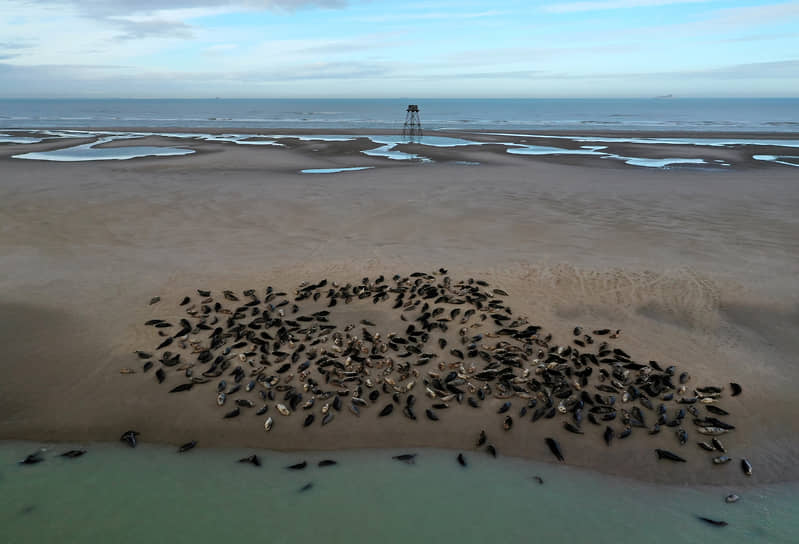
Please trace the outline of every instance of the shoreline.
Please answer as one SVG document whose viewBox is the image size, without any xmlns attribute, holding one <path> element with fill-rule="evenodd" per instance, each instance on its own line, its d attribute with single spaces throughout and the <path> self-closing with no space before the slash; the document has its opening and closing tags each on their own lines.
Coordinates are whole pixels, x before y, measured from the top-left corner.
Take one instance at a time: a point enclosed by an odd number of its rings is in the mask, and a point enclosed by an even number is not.
<svg viewBox="0 0 799 544">
<path fill-rule="evenodd" d="M 454 136 L 458 135 L 487 136 L 511 133 L 531 135 L 575 137 L 631 137 L 654 138 L 753 138 L 790 139 L 799 138 L 799 130 L 782 132 L 778 131 L 758 131 L 746 130 L 740 131 L 670 130 L 643 130 L 639 129 L 619 130 L 590 129 L 580 130 L 554 130 L 514 129 L 490 128 L 488 129 L 433 129 L 423 132 L 423 136 Z M 16 127 L 0 128 L 0 131 L 31 132 L 47 131 L 99 132 L 103 131 L 141 133 L 195 133 L 216 135 L 227 134 L 283 134 L 289 137 L 293 135 L 373 135 L 377 134 L 394 135 L 402 135 L 402 128 L 341 128 L 335 129 L 327 127 L 313 128 L 302 128 L 215 127 L 148 126 L 96 125 L 89 127 L 70 127 L 46 128 Z"/>
<path fill-rule="evenodd" d="M 357 456 L 363 455 L 375 458 L 387 458 L 405 453 L 416 454 L 423 459 L 425 454 L 445 455 L 456 461 L 457 453 L 462 453 L 470 458 L 484 458 L 485 462 L 494 462 L 502 464 L 531 465 L 553 471 L 564 469 L 591 477 L 605 478 L 636 485 L 641 485 L 674 490 L 689 489 L 712 491 L 733 489 L 748 492 L 773 486 L 788 485 L 799 485 L 799 478 L 760 482 L 744 479 L 734 482 L 708 483 L 642 479 L 622 473 L 609 472 L 590 467 L 557 462 L 553 460 L 539 459 L 528 456 L 505 455 L 498 453 L 497 458 L 491 458 L 487 453 L 473 449 L 426 446 L 399 446 L 385 447 L 381 446 L 350 448 L 322 449 L 268 449 L 236 445 L 216 445 L 208 446 L 198 441 L 191 453 L 211 454 L 216 457 L 229 455 L 232 463 L 237 456 L 253 454 L 285 457 L 297 453 L 297 461 L 308 460 L 311 464 L 321 459 L 333 458 L 337 454 Z M 55 449 L 87 449 L 87 455 L 92 453 L 92 448 L 99 447 L 104 453 L 130 450 L 124 442 L 109 440 L 78 441 L 74 440 L 54 441 L 39 441 L 23 439 L 0 439 L 0 447 L 10 447 L 29 452 L 42 451 L 51 458 Z M 140 438 L 135 451 L 152 448 L 162 453 L 179 455 L 177 449 L 186 442 L 149 442 Z"/>
</svg>

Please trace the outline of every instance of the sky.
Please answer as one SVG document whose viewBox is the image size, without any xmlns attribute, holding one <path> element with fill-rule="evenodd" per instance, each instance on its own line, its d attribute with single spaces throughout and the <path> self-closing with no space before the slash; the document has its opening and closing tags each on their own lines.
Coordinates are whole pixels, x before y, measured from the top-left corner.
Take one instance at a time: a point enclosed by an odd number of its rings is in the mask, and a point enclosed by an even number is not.
<svg viewBox="0 0 799 544">
<path fill-rule="evenodd" d="M 643 0 L 472 0 L 391 1 L 377 0 L 0 0 L 0 97 L 7 98 L 280 98 L 529 97 L 799 97 L 799 1 Z"/>
</svg>

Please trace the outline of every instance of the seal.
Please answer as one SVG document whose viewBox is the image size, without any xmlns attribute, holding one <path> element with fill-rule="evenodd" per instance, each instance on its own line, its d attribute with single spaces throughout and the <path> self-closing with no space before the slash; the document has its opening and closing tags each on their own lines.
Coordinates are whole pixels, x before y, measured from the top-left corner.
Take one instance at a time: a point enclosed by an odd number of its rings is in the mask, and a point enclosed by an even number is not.
<svg viewBox="0 0 799 544">
<path fill-rule="evenodd" d="M 327 467 L 332 466 L 337 464 L 338 463 L 334 460 L 325 459 L 318 462 L 318 466 L 321 467 Z"/>
<path fill-rule="evenodd" d="M 554 439 L 550 437 L 546 437 L 545 442 L 551 452 L 556 458 L 559 461 L 564 462 L 565 460 L 560 446 L 558 442 Z"/>
<path fill-rule="evenodd" d="M 430 409 L 426 409 L 425 413 L 428 419 L 432 420 L 433 421 L 438 421 L 439 419 L 437 415 L 431 410 Z"/>
<path fill-rule="evenodd" d="M 195 440 L 193 440 L 180 446 L 178 450 L 178 453 L 183 453 L 188 451 L 194 448 L 199 443 Z"/>
<path fill-rule="evenodd" d="M 658 460 L 667 460 L 675 462 L 686 462 L 685 459 L 667 450 L 659 449 L 659 448 L 655 450 Z"/>
<path fill-rule="evenodd" d="M 253 454 L 249 456 L 238 460 L 239 463 L 248 463 L 258 467 L 262 466 L 260 460 L 256 454 Z"/>
<path fill-rule="evenodd" d="M 119 440 L 127 443 L 130 447 L 135 448 L 137 445 L 137 437 L 140 433 L 133 430 L 129 430 L 122 434 Z"/>
<path fill-rule="evenodd" d="M 307 463 L 306 461 L 302 461 L 302 462 L 291 465 L 287 467 L 286 468 L 290 470 L 302 470 L 306 468 L 307 467 Z"/>
<path fill-rule="evenodd" d="M 265 422 L 264 425 L 265 431 L 269 432 L 272 428 L 273 424 L 273 421 L 271 417 L 268 417 Z"/>
<path fill-rule="evenodd" d="M 392 457 L 392 459 L 401 461 L 406 463 L 407 464 L 414 464 L 415 462 L 415 458 L 416 458 L 418 454 L 413 453 L 415 454 L 402 454 L 395 456 Z"/>
<path fill-rule="evenodd" d="M 383 417 L 387 416 L 393 412 L 393 404 L 388 404 L 379 412 L 378 417 Z"/>
<path fill-rule="evenodd" d="M 484 430 L 481 430 L 477 441 L 477 447 L 479 447 L 485 444 L 487 439 L 487 438 L 486 434 Z"/>
<path fill-rule="evenodd" d="M 313 483 L 311 482 L 309 482 L 299 489 L 300 494 L 309 490 L 313 487 Z"/>
<path fill-rule="evenodd" d="M 59 455 L 62 457 L 71 458 L 76 458 L 81 456 L 87 453 L 87 450 L 83 450 L 83 449 L 78 450 L 72 449 L 74 450 L 69 450 Z"/>
<path fill-rule="evenodd" d="M 460 465 L 464 467 L 468 466 L 467 465 L 467 463 L 462 453 L 459 453 L 457 457 L 457 460 Z"/>
<path fill-rule="evenodd" d="M 305 419 L 303 423 L 303 427 L 307 427 L 311 425 L 313 422 L 315 418 L 314 414 L 308 414 Z M 331 414 L 326 414 L 329 415 Z"/>
<path fill-rule="evenodd" d="M 503 427 L 505 431 L 509 431 L 512 428 L 513 424 L 513 420 L 511 416 L 506 416 L 503 423 Z"/>
<path fill-rule="evenodd" d="M 191 382 L 188 383 L 180 384 L 169 391 L 169 393 L 172 393 L 188 391 L 192 388 L 194 384 Z"/>
<path fill-rule="evenodd" d="M 741 466 L 743 473 L 747 476 L 751 476 L 752 474 L 752 466 L 750 462 L 745 458 L 744 457 L 741 461 Z"/>
<path fill-rule="evenodd" d="M 18 462 L 18 464 L 25 465 L 30 465 L 37 464 L 44 461 L 44 459 L 41 455 L 41 452 L 35 452 L 35 453 L 27 455 L 25 458 Z"/>
<path fill-rule="evenodd" d="M 492 444 L 488 444 L 486 447 L 486 451 L 493 457 L 496 458 L 497 454 L 497 452 L 495 448 Z"/>
<path fill-rule="evenodd" d="M 739 384 L 732 382 L 730 382 L 730 386 L 732 390 L 732 392 L 731 396 L 735 397 L 736 396 L 740 395 L 742 392 L 742 388 Z"/>
<path fill-rule="evenodd" d="M 714 526 L 720 527 L 724 527 L 728 525 L 727 521 L 716 520 L 709 518 L 701 516 L 697 516 L 698 519 L 704 522 Z"/>
<path fill-rule="evenodd" d="M 734 503 L 739 501 L 740 497 L 736 494 L 730 494 L 725 497 L 725 502 L 728 503 Z"/>
<path fill-rule="evenodd" d="M 610 446 L 613 438 L 614 438 L 615 434 L 613 429 L 609 426 L 607 426 L 603 436 L 607 446 Z"/>
</svg>

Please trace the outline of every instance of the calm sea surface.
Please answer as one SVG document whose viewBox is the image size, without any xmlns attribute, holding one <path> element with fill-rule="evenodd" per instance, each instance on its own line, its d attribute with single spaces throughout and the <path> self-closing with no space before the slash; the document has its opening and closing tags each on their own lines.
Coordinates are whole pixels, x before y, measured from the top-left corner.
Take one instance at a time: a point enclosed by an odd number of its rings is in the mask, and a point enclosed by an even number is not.
<svg viewBox="0 0 799 544">
<path fill-rule="evenodd" d="M 124 127 L 330 128 L 375 129 L 402 128 L 407 103 L 418 103 L 423 129 L 504 130 L 625 130 L 756 131 L 781 132 L 799 131 L 799 99 L 303 99 L 200 99 L 140 100 L 126 99 L 22 100 L 0 100 L 0 128 Z"/>
<path fill-rule="evenodd" d="M 390 459 L 399 452 L 380 450 L 293 454 L 261 452 L 261 468 L 235 462 L 250 450 L 194 450 L 180 455 L 172 448 L 141 445 L 135 450 L 120 444 L 88 445 L 89 453 L 73 461 L 55 456 L 68 448 L 60 445 L 45 453 L 46 462 L 28 467 L 15 463 L 41 444 L 5 442 L 0 443 L 0 539 L 3 543 L 166 542 L 216 543 L 221 542 L 322 543 L 465 543 L 590 542 L 594 544 L 627 542 L 664 543 L 796 543 L 799 536 L 799 484 L 791 483 L 741 490 L 717 487 L 699 488 L 649 485 L 572 468 L 466 452 L 467 468 L 457 464 L 454 451 L 410 450 L 419 454 L 414 466 Z M 727 527 L 713 527 L 697 519 L 697 515 L 728 521 Z M 723 497 L 733 491 L 742 496 L 738 503 L 726 504 Z M 308 468 L 295 472 L 285 467 L 306 459 Z M 319 459 L 336 459 L 337 466 L 318 468 Z"/>
</svg>

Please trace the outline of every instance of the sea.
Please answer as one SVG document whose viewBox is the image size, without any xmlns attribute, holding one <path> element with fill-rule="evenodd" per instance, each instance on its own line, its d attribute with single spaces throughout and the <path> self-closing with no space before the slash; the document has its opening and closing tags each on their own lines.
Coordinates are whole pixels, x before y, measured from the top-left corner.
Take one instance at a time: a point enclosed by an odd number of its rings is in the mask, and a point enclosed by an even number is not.
<svg viewBox="0 0 799 544">
<path fill-rule="evenodd" d="M 196 449 L 179 454 L 174 447 L 140 444 L 135 450 L 121 443 L 44 446 L 43 463 L 23 466 L 17 462 L 44 445 L 27 442 L 0 442 L 0 541 L 7 543 L 130 543 L 155 542 L 185 543 L 250 542 L 289 543 L 472 543 L 589 542 L 593 544 L 632 542 L 652 544 L 701 543 L 790 544 L 799 540 L 799 484 L 787 483 L 750 488 L 655 485 L 595 473 L 573 467 L 501 457 L 493 458 L 483 452 L 463 452 L 466 466 L 456 462 L 456 452 L 426 449 L 284 453 L 230 449 Z M 84 456 L 72 460 L 57 455 L 75 446 L 88 449 Z M 254 453 L 260 458 L 260 467 L 237 461 Z M 392 458 L 403 453 L 417 454 L 412 465 Z M 729 493 L 739 494 L 739 502 L 724 502 Z M 308 465 L 299 471 L 286 468 L 304 461 Z M 711 525 L 699 517 L 728 523 L 724 526 Z M 337 461 L 333 466 L 319 467 L 319 460 Z"/>
<path fill-rule="evenodd" d="M 423 130 L 525 130 L 616 131 L 799 132 L 799 98 L 739 99 L 660 98 L 644 99 L 387 99 L 220 99 L 0 99 L 0 129 L 25 128 L 175 127 L 192 128 L 383 129 L 402 129 L 408 104 L 418 104 Z"/>
</svg>

